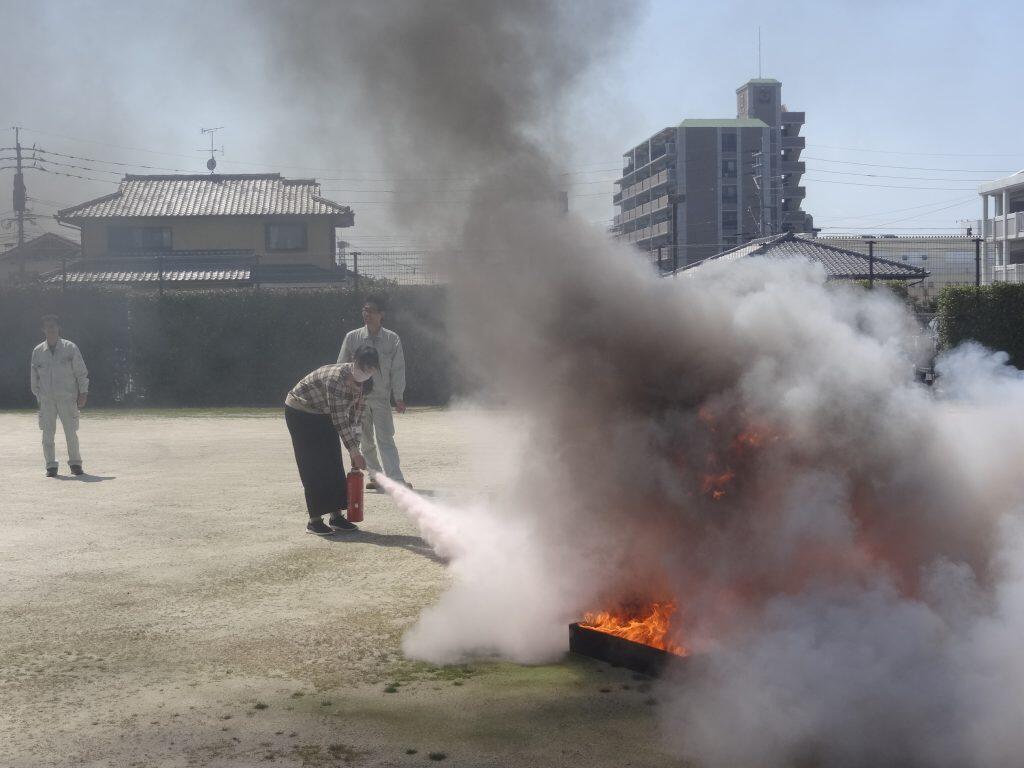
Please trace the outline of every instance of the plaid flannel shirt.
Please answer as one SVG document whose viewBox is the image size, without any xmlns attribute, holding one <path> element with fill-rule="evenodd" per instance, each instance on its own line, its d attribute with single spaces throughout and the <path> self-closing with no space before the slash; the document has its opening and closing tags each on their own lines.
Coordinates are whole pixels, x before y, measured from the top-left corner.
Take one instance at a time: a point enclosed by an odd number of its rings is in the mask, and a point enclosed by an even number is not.
<svg viewBox="0 0 1024 768">
<path fill-rule="evenodd" d="M 353 363 L 326 365 L 310 373 L 291 389 L 289 394 L 303 405 L 310 412 L 329 415 L 345 446 L 350 452 L 358 450 L 360 442 L 360 425 L 364 408 L 363 386 L 352 375 Z"/>
</svg>

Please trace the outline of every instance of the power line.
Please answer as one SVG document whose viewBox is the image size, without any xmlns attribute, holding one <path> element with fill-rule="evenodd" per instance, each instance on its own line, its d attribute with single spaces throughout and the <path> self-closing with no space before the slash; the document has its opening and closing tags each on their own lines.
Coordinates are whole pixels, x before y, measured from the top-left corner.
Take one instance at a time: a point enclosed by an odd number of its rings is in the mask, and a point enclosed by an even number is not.
<svg viewBox="0 0 1024 768">
<path fill-rule="evenodd" d="M 813 144 L 808 147 L 827 149 L 883 154 L 890 154 L 910 156 L 949 157 L 1005 157 L 1024 158 L 1024 153 L 936 153 L 890 150 L 884 150 L 848 147 L 833 146 L 820 144 Z"/>
<path fill-rule="evenodd" d="M 893 165 L 829 159 L 808 156 L 804 156 L 803 160 L 811 160 L 839 164 L 905 170 L 917 170 L 943 172 L 974 173 L 980 173 L 1000 175 L 1011 175 L 1013 172 L 998 171 L 987 169 L 959 169 Z"/>
<path fill-rule="evenodd" d="M 118 166 L 129 168 L 140 168 L 150 170 L 154 170 L 167 171 L 179 173 L 193 173 L 183 169 L 155 166 L 136 163 L 127 163 L 123 162 L 90 158 L 48 150 L 41 148 L 37 148 L 36 151 L 42 154 L 87 162 Z M 57 161 L 50 160 L 46 162 L 57 164 Z M 112 171 L 101 171 L 107 173 L 116 173 Z"/>
<path fill-rule="evenodd" d="M 119 181 L 110 179 L 102 179 L 76 174 L 71 174 L 59 171 L 55 171 L 41 167 L 33 167 L 33 169 L 44 173 L 70 178 L 98 182 L 108 184 L 119 184 Z"/>
<path fill-rule="evenodd" d="M 929 190 L 940 191 L 974 191 L 969 188 L 924 187 L 920 186 L 877 184 L 821 179 L 808 177 L 806 181 L 811 181 L 819 183 L 826 183 L 853 186 L 898 189 Z"/>
<path fill-rule="evenodd" d="M 329 168 L 231 159 L 227 162 L 239 165 L 251 165 L 275 168 L 287 168 L 325 173 L 335 172 L 357 174 L 349 177 L 325 179 L 322 180 L 366 181 L 380 180 L 385 181 L 435 181 L 446 180 L 450 181 L 461 180 L 475 181 L 480 178 L 476 176 L 446 177 L 415 177 L 369 176 L 363 172 L 353 171 L 347 168 Z M 70 141 L 117 149 L 195 160 L 195 156 L 176 153 L 95 141 L 32 128 L 22 128 L 27 132 L 64 139 Z M 596 163 L 591 166 L 553 175 L 560 176 L 582 175 L 594 173 L 620 171 L 618 167 L 607 167 L 611 163 Z M 141 164 L 125 163 L 117 163 L 110 161 L 91 160 L 108 164 L 118 164 L 130 167 L 147 167 Z M 164 169 L 188 173 L 179 169 Z"/>
<path fill-rule="evenodd" d="M 808 172 L 821 173 L 827 173 L 839 175 L 847 175 L 867 177 L 912 180 L 939 181 L 956 181 L 966 183 L 984 183 L 990 181 L 991 178 L 977 179 L 952 178 L 891 175 L 871 173 L 864 173 L 834 170 L 816 167 L 808 169 Z"/>
<path fill-rule="evenodd" d="M 841 218 L 853 220 L 867 218 L 875 216 L 882 216 L 912 210 L 917 210 L 923 208 L 930 208 L 936 205 L 942 205 L 948 203 L 957 203 L 962 204 L 974 200 L 974 196 L 971 197 L 959 198 L 955 200 L 935 201 L 923 204 L 902 208 L 864 214 L 845 216 Z"/>
</svg>

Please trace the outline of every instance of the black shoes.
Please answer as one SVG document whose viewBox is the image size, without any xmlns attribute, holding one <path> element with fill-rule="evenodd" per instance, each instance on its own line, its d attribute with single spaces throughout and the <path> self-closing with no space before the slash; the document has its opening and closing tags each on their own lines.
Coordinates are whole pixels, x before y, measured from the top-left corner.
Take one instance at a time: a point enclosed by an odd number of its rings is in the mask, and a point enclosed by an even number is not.
<svg viewBox="0 0 1024 768">
<path fill-rule="evenodd" d="M 51 478 L 57 478 L 58 474 L 58 470 L 55 466 L 50 468 L 47 468 L 46 473 L 46 477 Z"/>
<path fill-rule="evenodd" d="M 314 535 L 327 536 L 331 535 L 335 532 L 329 527 L 319 518 L 314 518 L 309 521 L 306 528 L 306 532 Z"/>
<path fill-rule="evenodd" d="M 350 531 L 358 529 L 356 525 L 348 521 L 345 517 L 338 513 L 333 513 L 328 520 L 328 524 L 331 529 L 335 531 Z"/>
<path fill-rule="evenodd" d="M 311 518 L 308 523 L 306 528 L 306 532 L 312 534 L 322 536 L 329 536 L 337 532 L 341 532 L 359 530 L 356 525 L 350 522 L 340 513 L 334 513 L 329 516 L 328 524 L 325 524 L 321 518 Z"/>
<path fill-rule="evenodd" d="M 79 476 L 83 475 L 84 473 L 83 469 L 81 465 L 77 465 L 71 464 L 70 469 L 72 475 Z"/>
</svg>

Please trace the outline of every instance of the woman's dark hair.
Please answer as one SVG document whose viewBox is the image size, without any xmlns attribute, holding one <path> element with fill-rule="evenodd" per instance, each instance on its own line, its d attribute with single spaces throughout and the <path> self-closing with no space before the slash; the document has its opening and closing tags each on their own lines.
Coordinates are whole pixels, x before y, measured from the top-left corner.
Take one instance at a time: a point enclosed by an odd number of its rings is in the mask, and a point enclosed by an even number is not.
<svg viewBox="0 0 1024 768">
<path fill-rule="evenodd" d="M 378 350 L 374 347 L 369 345 L 363 345 L 357 349 L 354 355 L 354 363 L 363 369 L 375 368 L 379 371 L 380 366 Z M 362 383 L 364 396 L 373 391 L 373 377 Z"/>
</svg>

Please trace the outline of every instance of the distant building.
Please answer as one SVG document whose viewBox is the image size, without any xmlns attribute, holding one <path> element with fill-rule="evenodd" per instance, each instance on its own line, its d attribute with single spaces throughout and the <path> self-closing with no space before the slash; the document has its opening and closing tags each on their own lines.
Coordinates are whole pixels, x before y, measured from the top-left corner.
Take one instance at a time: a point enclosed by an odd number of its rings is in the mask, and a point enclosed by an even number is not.
<svg viewBox="0 0 1024 768">
<path fill-rule="evenodd" d="M 706 265 L 755 257 L 762 257 L 770 259 L 802 259 L 819 263 L 823 266 L 827 280 L 859 281 L 872 279 L 882 281 L 920 281 L 928 278 L 927 270 L 897 261 L 878 257 L 870 259 L 862 253 L 823 242 L 818 238 L 788 232 L 753 240 L 703 260 L 680 268 L 677 273 L 688 276 L 696 275 Z"/>
<path fill-rule="evenodd" d="M 80 256 L 80 246 L 77 241 L 55 233 L 48 232 L 25 242 L 23 246 L 14 247 L 0 254 L 0 283 L 34 281 L 41 275 L 59 268 L 64 264 L 76 262 Z"/>
<path fill-rule="evenodd" d="M 937 298 L 946 285 L 975 285 L 979 276 L 984 280 L 978 259 L 980 251 L 975 237 L 963 235 L 922 235 L 900 236 L 888 235 L 858 236 L 818 235 L 816 241 L 864 254 L 869 254 L 925 270 L 929 273 L 926 279 L 908 283 L 909 294 L 918 301 L 927 302 Z"/>
<path fill-rule="evenodd" d="M 806 166 L 799 158 L 806 140 L 799 135 L 805 113 L 788 111 L 781 101 L 781 82 L 771 79 L 753 79 L 737 89 L 737 117 L 733 119 L 687 119 L 675 127 L 665 128 L 624 154 L 624 167 L 612 200 L 619 210 L 614 220 L 616 237 L 649 253 L 666 270 L 718 254 L 725 247 L 781 232 L 813 232 L 813 220 L 801 207 L 806 191 L 799 183 Z"/>
<path fill-rule="evenodd" d="M 982 219 L 975 222 L 975 233 L 983 238 L 986 282 L 1024 282 L 1024 170 L 1015 174 L 982 185 L 979 189 L 982 205 Z M 990 201 L 993 207 L 990 218 Z"/>
<path fill-rule="evenodd" d="M 81 229 L 82 260 L 65 274 L 51 274 L 49 280 L 76 283 L 107 283 L 192 285 L 201 284 L 292 286 L 322 285 L 344 281 L 348 272 L 337 264 L 338 229 L 353 226 L 354 217 L 351 208 L 323 198 L 316 180 L 283 178 L 278 174 L 211 174 L 207 175 L 126 175 L 115 193 L 58 211 L 57 220 Z"/>
</svg>

